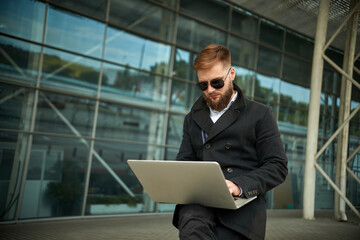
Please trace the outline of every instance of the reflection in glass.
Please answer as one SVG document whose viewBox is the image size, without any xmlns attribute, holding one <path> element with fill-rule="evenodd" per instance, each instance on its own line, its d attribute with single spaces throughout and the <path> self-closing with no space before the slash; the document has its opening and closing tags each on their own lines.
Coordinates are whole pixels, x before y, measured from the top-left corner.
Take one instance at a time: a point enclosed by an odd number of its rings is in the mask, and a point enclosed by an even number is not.
<svg viewBox="0 0 360 240">
<path fill-rule="evenodd" d="M 104 64 L 103 77 L 101 92 L 102 97 L 125 102 L 137 103 L 143 105 L 148 105 L 152 107 L 157 107 L 162 108 L 166 105 L 168 86 L 169 79 L 161 76 L 154 75 L 131 69 L 110 64 Z"/>
<path fill-rule="evenodd" d="M 129 65 L 133 67 L 167 75 L 169 71 L 168 67 L 170 58 L 171 47 L 165 44 L 159 43 L 143 38 L 137 36 L 114 28 L 109 27 L 107 33 L 106 45 L 105 52 L 105 59 L 121 64 L 125 65 Z"/>
<path fill-rule="evenodd" d="M 89 144 L 86 140 L 45 136 L 38 136 L 34 135 L 33 140 L 24 192 L 20 215 L 20 219 L 45 217 L 68 216 L 80 215 L 81 213 L 84 188 L 85 170 L 87 167 L 88 148 Z"/>
<path fill-rule="evenodd" d="M 170 114 L 169 116 L 169 120 L 167 132 L 167 144 L 173 146 L 180 147 L 181 141 L 182 141 L 183 129 L 183 124 L 185 116 L 186 115 Z M 175 159 L 178 149 L 176 149 L 176 155 L 172 154 L 173 158 L 172 159 Z M 168 156 L 167 159 L 171 159 L 170 156 Z M 167 150 L 170 151 L 170 149 Z"/>
<path fill-rule="evenodd" d="M 277 48 L 282 49 L 284 29 L 269 22 L 263 20 L 262 22 L 261 20 L 260 35 L 260 41 L 266 43 L 267 43 Z"/>
<path fill-rule="evenodd" d="M 258 28 L 258 19 L 252 16 L 248 13 L 242 12 L 242 9 L 237 9 L 233 11 L 231 29 L 232 32 L 239 34 L 251 39 L 256 40 L 257 36 Z"/>
<path fill-rule="evenodd" d="M 248 70 L 248 69 L 236 66 L 233 66 L 234 70 L 235 68 L 236 76 L 234 80 L 234 83 L 238 85 L 241 89 L 244 95 L 248 98 L 252 97 L 252 92 L 253 84 L 255 73 L 252 71 Z"/>
<path fill-rule="evenodd" d="M 339 104 L 338 98 L 334 95 L 331 95 L 326 93 L 322 93 L 321 95 L 320 102 L 320 111 L 321 115 L 319 121 L 319 135 L 324 139 L 328 138 L 334 133 L 338 126 Z"/>
<path fill-rule="evenodd" d="M 285 150 L 287 157 L 292 160 L 288 162 L 288 167 L 289 171 L 288 176 L 292 184 L 291 193 L 293 201 L 293 206 L 290 206 L 294 209 L 301 209 L 303 205 L 302 202 L 303 198 L 302 194 L 303 194 L 304 166 L 305 158 L 306 136 L 306 128 L 302 128 L 296 127 L 294 130 L 293 126 L 286 123 L 278 122 L 279 127 L 281 130 L 281 137 Z M 295 135 L 290 133 L 299 133 Z"/>
<path fill-rule="evenodd" d="M 172 86 L 171 101 L 171 110 L 178 111 L 180 111 L 184 113 L 187 113 L 190 109 L 196 100 L 201 94 L 201 92 L 195 84 L 193 84 L 176 80 L 173 80 Z"/>
<path fill-rule="evenodd" d="M 257 68 L 259 71 L 271 74 L 277 76 L 281 75 L 280 74 L 281 57 L 281 53 L 262 46 L 259 46 L 259 50 Z"/>
<path fill-rule="evenodd" d="M 341 84 L 341 75 L 339 72 L 326 69 L 324 69 L 323 72 L 323 77 L 322 92 L 325 92 L 330 93 L 335 95 L 340 96 Z M 354 94 L 351 95 L 354 96 Z"/>
<path fill-rule="evenodd" d="M 45 17 L 45 3 L 37 1 L 27 0 L 7 0 L 3 1 L 0 1 L 0 32 L 6 33 L 12 35 L 19 37 L 37 42 L 41 42 L 43 33 L 43 26 Z"/>
<path fill-rule="evenodd" d="M 45 43 L 56 47 L 99 58 L 101 57 L 103 40 L 105 27 L 105 24 L 93 20 L 89 18 L 85 18 L 81 16 L 58 9 L 54 7 L 50 6 L 48 10 L 47 26 L 46 29 Z"/>
<path fill-rule="evenodd" d="M 295 33 L 288 31 L 287 30 L 286 34 L 285 51 L 294 54 L 299 57 L 305 58 L 309 60 L 312 60 L 313 55 L 313 51 L 314 45 L 313 47 L 313 42 Z"/>
<path fill-rule="evenodd" d="M 176 160 L 176 157 L 179 150 L 179 148 L 167 148 L 165 154 L 165 159 L 170 160 Z M 177 146 L 180 147 L 180 146 L 181 145 Z"/>
<path fill-rule="evenodd" d="M 165 115 L 161 112 L 146 110 L 103 102 L 100 102 L 99 113 L 97 123 L 97 128 L 96 137 L 103 138 L 107 138 L 121 140 L 129 140 L 139 142 L 147 142 L 151 144 L 161 144 L 162 142 L 164 119 Z"/>
<path fill-rule="evenodd" d="M 280 107 L 279 117 L 279 121 L 288 122 L 294 125 L 297 125 L 305 127 L 307 126 L 308 115 L 308 111 L 307 109 L 292 107 L 289 102 L 286 104 L 281 104 Z"/>
<path fill-rule="evenodd" d="M 306 88 L 293 84 L 283 81 L 281 81 L 280 87 L 280 91 L 281 95 L 280 98 L 280 102 L 285 104 L 290 104 L 290 106 L 296 106 L 304 108 L 308 108 L 308 106 L 310 98 L 310 89 Z"/>
<path fill-rule="evenodd" d="M 284 54 L 283 73 L 283 78 L 288 79 L 296 83 L 310 87 L 311 69 L 311 63 L 307 62 L 285 55 Z"/>
<path fill-rule="evenodd" d="M 281 104 L 280 108 L 279 121 L 289 122 L 295 125 L 307 126 L 308 107 L 310 98 L 310 89 L 299 86 L 294 84 L 288 83 L 284 81 L 281 81 L 280 88 L 280 104 Z"/>
<path fill-rule="evenodd" d="M 74 135 L 91 136 L 94 114 L 95 102 L 91 100 L 64 95 L 41 92 L 39 95 L 39 100 L 37 106 L 37 114 L 35 124 L 35 131 L 44 132 L 48 132 L 65 134 Z"/>
<path fill-rule="evenodd" d="M 197 22 L 195 20 L 191 20 L 180 15 L 178 21 L 177 44 L 186 48 L 189 48 L 196 51 L 199 51 L 206 46 L 213 43 L 225 45 L 226 39 L 226 33 Z"/>
<path fill-rule="evenodd" d="M 0 83 L 0 128 L 7 129 L 11 129 L 29 131 L 30 129 L 30 125 L 32 109 L 32 104 L 28 104 L 34 102 L 34 90 L 7 84 Z"/>
<path fill-rule="evenodd" d="M 216 1 L 202 0 L 180 0 L 180 10 L 192 16 L 196 17 L 205 21 L 211 23 L 220 27 L 226 29 L 228 24 L 228 14 L 229 10 L 227 6 L 220 3 Z"/>
<path fill-rule="evenodd" d="M 49 0 L 50 2 L 64 7 L 84 14 L 90 16 L 104 20 L 105 20 L 105 14 L 106 10 L 107 0 L 88 1 L 84 1 L 64 0 Z"/>
<path fill-rule="evenodd" d="M 141 145 L 113 143 L 97 141 L 94 146 L 95 150 L 92 163 L 87 204 L 87 214 L 91 215 L 102 214 L 145 212 L 150 212 L 154 211 L 154 204 L 145 194 L 141 185 L 127 164 L 127 159 L 148 159 L 149 151 L 153 151 L 147 145 Z M 156 152 L 161 153 L 161 148 L 154 147 Z M 156 157 L 159 159 L 160 155 Z"/>
<path fill-rule="evenodd" d="M 42 74 L 41 85 L 48 86 L 56 88 L 65 89 L 72 92 L 96 96 L 98 86 L 100 67 L 100 62 L 71 54 L 47 48 L 45 48 L 44 51 Z"/>
<path fill-rule="evenodd" d="M 174 25 L 175 19 L 175 14 L 171 11 L 169 11 L 143 0 L 134 0 L 130 1 L 114 0 L 111 3 L 109 22 L 114 25 L 116 25 L 130 29 L 165 41 L 172 42 Z"/>
<path fill-rule="evenodd" d="M 15 211 L 17 206 L 19 194 L 20 184 L 23 172 L 23 165 L 25 158 L 27 147 L 28 139 L 28 135 L 19 133 L 21 134 L 6 132 L 0 132 L 0 200 L 0 221 L 14 220 L 15 216 Z"/>
<path fill-rule="evenodd" d="M 41 49 L 39 46 L 25 42 L 0 36 L 0 75 L 6 78 L 11 78 L 11 81 L 28 81 L 35 82 L 37 74 L 39 63 L 40 53 Z"/>
<path fill-rule="evenodd" d="M 258 74 L 256 75 L 255 88 L 255 99 L 259 100 L 267 105 L 272 105 L 277 104 L 279 94 L 280 80 L 277 78 L 266 76 L 264 75 Z"/>
<path fill-rule="evenodd" d="M 196 54 L 177 48 L 176 51 L 175 55 L 174 72 L 173 70 L 174 76 L 190 80 L 195 80 L 195 72 L 192 67 Z"/>
<path fill-rule="evenodd" d="M 256 48 L 255 44 L 246 40 L 233 36 L 230 37 L 230 42 L 229 49 L 231 53 L 232 61 L 234 63 L 250 68 L 254 68 L 255 60 L 255 52 Z"/>
</svg>

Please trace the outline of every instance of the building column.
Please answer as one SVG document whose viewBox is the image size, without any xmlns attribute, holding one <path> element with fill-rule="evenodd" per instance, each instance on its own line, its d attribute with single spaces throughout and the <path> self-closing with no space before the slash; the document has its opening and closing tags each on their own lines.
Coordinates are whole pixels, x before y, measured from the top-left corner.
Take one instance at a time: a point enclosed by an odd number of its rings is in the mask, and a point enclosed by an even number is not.
<svg viewBox="0 0 360 240">
<path fill-rule="evenodd" d="M 346 124 L 343 129 L 339 134 L 337 148 L 336 171 L 335 183 L 343 194 L 346 195 L 346 173 L 348 150 L 349 124 Z M 343 69 L 349 76 L 353 76 L 354 59 L 355 53 L 357 30 L 357 25 L 359 14 L 358 12 L 355 12 L 348 22 L 343 64 Z M 340 101 L 339 118 L 339 126 L 349 117 L 350 113 L 351 101 L 352 83 L 343 75 L 341 85 Z M 341 221 L 347 221 L 345 201 L 335 192 L 334 204 L 335 218 Z M 356 4 L 356 0 L 352 0 L 350 3 L 350 11 Z"/>
<path fill-rule="evenodd" d="M 324 62 L 322 56 L 326 40 L 327 24 L 330 4 L 330 0 L 320 0 L 315 40 L 312 68 L 311 79 L 310 99 L 307 134 L 306 154 L 304 178 L 303 210 L 303 219 L 314 220 L 315 198 L 316 173 L 315 164 L 316 160 L 315 156 L 317 152 L 318 136 L 320 109 L 321 85 L 322 85 L 323 69 Z"/>
</svg>

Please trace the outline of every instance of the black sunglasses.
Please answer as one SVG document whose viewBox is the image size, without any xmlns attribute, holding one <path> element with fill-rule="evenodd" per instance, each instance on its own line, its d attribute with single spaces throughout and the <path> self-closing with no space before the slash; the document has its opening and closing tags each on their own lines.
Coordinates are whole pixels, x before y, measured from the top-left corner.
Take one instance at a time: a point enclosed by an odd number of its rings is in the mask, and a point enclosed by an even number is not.
<svg viewBox="0 0 360 240">
<path fill-rule="evenodd" d="M 213 88 L 217 89 L 221 89 L 224 85 L 224 80 L 222 79 L 214 79 L 210 81 L 210 84 Z M 198 82 L 197 85 L 201 91 L 203 91 L 207 90 L 209 82 L 205 81 L 200 81 L 202 82 Z M 230 67 L 225 78 L 225 81 L 230 71 L 231 67 Z"/>
</svg>

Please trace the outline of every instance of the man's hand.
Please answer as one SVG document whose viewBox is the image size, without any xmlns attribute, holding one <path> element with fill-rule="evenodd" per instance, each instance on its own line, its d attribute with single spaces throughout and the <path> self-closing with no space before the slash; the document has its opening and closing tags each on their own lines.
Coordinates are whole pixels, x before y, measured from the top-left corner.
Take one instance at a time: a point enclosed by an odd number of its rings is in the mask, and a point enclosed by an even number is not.
<svg viewBox="0 0 360 240">
<path fill-rule="evenodd" d="M 241 190 L 240 190 L 239 186 L 238 186 L 231 181 L 227 180 L 225 180 L 227 185 L 230 192 L 233 196 L 239 196 L 241 194 Z"/>
</svg>

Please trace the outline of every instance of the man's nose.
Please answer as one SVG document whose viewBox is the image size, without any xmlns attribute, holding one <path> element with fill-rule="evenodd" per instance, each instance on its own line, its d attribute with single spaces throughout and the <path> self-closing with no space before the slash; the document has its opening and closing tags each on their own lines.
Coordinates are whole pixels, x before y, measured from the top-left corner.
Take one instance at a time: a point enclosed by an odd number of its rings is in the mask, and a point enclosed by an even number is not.
<svg viewBox="0 0 360 240">
<path fill-rule="evenodd" d="M 216 89 L 212 87 L 210 83 L 208 85 L 207 92 L 210 93 L 214 92 L 215 90 Z"/>
</svg>

